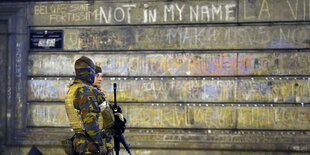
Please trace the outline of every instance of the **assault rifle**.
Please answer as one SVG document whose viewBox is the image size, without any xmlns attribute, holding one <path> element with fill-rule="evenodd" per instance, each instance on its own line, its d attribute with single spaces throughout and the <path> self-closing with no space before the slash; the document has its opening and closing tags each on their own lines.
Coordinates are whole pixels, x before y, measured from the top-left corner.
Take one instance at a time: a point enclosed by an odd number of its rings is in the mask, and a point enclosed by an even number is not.
<svg viewBox="0 0 310 155">
<path fill-rule="evenodd" d="M 126 120 L 124 117 L 122 121 L 120 118 L 116 118 L 116 117 L 120 117 L 116 115 L 115 116 L 115 122 L 113 127 L 114 131 L 114 147 L 116 154 L 117 155 L 119 155 L 120 147 L 120 143 L 122 143 L 127 152 L 131 155 L 130 149 L 130 145 L 127 142 L 123 134 L 124 130 L 125 130 L 125 126 Z M 122 113 L 122 112 L 121 108 L 117 105 L 116 98 L 116 94 L 117 84 L 115 83 L 113 83 L 114 95 L 114 105 L 112 107 L 113 113 Z"/>
</svg>

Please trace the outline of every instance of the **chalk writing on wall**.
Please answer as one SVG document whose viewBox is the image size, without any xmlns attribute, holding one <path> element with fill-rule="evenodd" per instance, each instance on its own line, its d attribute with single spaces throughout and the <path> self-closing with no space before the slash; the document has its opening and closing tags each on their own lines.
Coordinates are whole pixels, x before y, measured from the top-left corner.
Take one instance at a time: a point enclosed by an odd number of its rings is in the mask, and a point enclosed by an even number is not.
<svg viewBox="0 0 310 155">
<path fill-rule="evenodd" d="M 150 127 L 187 128 L 227 128 L 248 129 L 280 129 L 282 128 L 299 129 L 297 128 L 310 129 L 306 122 L 310 120 L 310 116 L 306 114 L 308 110 L 304 108 L 266 107 L 215 107 L 196 104 L 196 106 L 171 106 L 165 107 L 161 105 L 157 106 L 155 105 L 148 108 L 151 105 L 126 105 L 127 106 L 123 106 L 126 112 L 125 117 L 127 116 L 130 126 L 137 127 L 139 126 L 144 127 Z M 294 121 L 306 124 L 295 127 Z M 135 114 L 139 113 L 139 115 Z"/>
<path fill-rule="evenodd" d="M 191 106 L 175 104 L 165 104 L 165 106 L 162 104 L 152 104 L 122 103 L 123 111 L 127 111 L 123 114 L 128 120 L 128 127 L 145 127 L 168 128 L 220 128 L 229 129 L 233 128 L 240 129 L 309 129 L 309 125 L 306 123 L 310 120 L 310 116 L 308 113 L 308 107 L 305 108 L 299 107 L 237 107 L 207 106 L 204 104 L 190 104 Z M 64 105 L 54 104 L 31 104 L 28 115 L 28 125 L 39 126 L 58 126 L 65 127 L 69 126 L 65 111 Z"/>
<path fill-rule="evenodd" d="M 176 26 L 164 27 L 159 27 L 155 26 L 149 27 L 115 27 L 93 28 L 87 28 L 65 29 L 64 32 L 65 38 L 64 49 L 67 50 L 139 50 L 143 49 L 148 50 L 153 50 L 196 49 L 268 49 L 305 48 L 309 48 L 309 31 L 310 33 L 308 26 L 300 25 L 283 25 L 281 26 L 233 26 L 229 27 L 225 26 L 204 27 L 200 26 L 195 27 L 191 26 L 184 26 L 180 27 Z"/>
<path fill-rule="evenodd" d="M 174 147 L 181 148 L 185 145 L 191 145 L 197 143 L 197 142 L 202 144 L 204 148 L 208 147 L 209 143 L 227 143 L 227 145 L 235 145 L 242 144 L 242 148 L 248 145 L 259 144 L 256 148 L 259 147 L 267 147 L 263 145 L 270 145 L 270 143 L 275 143 L 279 146 L 284 147 L 286 142 L 291 141 L 296 138 L 300 139 L 299 143 L 300 145 L 295 146 L 301 150 L 308 150 L 308 146 L 302 145 L 307 143 L 307 138 L 300 132 L 295 132 L 291 133 L 286 131 L 279 132 L 273 131 L 241 131 L 230 133 L 226 131 L 220 130 L 207 130 L 191 131 L 190 134 L 185 131 L 163 130 L 157 131 L 159 130 L 147 130 L 141 131 L 143 130 L 136 131 L 132 129 L 126 135 L 130 140 L 138 142 L 137 145 L 142 142 L 160 141 L 163 146 L 171 145 L 171 141 Z M 253 153 L 257 155 L 261 153 Z M 277 137 L 281 136 L 281 138 Z"/>
<path fill-rule="evenodd" d="M 43 104 L 31 104 L 29 108 L 28 107 L 28 112 L 27 125 L 30 126 L 51 126 L 64 127 L 68 127 L 69 125 L 69 121 L 66 114 L 65 108 L 63 105 Z"/>
<path fill-rule="evenodd" d="M 31 18 L 32 24 L 37 25 L 43 25 L 48 24 L 52 25 L 61 24 L 72 24 L 76 25 L 81 24 L 94 24 L 98 25 L 111 24 L 148 24 L 183 23 L 201 23 L 224 22 L 229 22 L 264 21 L 279 21 L 308 20 L 310 17 L 310 11 L 307 6 L 309 6 L 310 2 L 309 0 L 289 0 L 277 1 L 263 0 L 257 1 L 241 0 L 237 2 L 236 0 L 224 0 L 220 1 L 212 0 L 210 1 L 171 2 L 127 3 L 109 3 L 105 2 L 85 3 L 55 3 L 51 4 L 41 3 L 35 3 L 30 6 Z"/>
<path fill-rule="evenodd" d="M 262 0 L 258 1 L 240 0 L 239 6 L 240 10 L 239 11 L 240 21 L 275 21 L 296 20 L 309 20 L 310 16 L 310 12 L 309 7 L 310 1 L 308 0 L 288 0 L 278 1 Z"/>
<path fill-rule="evenodd" d="M 165 54 L 157 53 L 132 53 L 128 54 L 108 53 L 83 54 L 94 60 L 96 64 L 102 67 L 103 73 L 110 76 L 224 76 L 247 75 L 310 75 L 310 56 L 307 51 L 303 52 L 292 50 L 292 52 L 280 53 L 282 52 L 273 53 L 273 51 L 263 53 L 256 51 L 251 51 L 251 53 L 175 53 L 173 54 L 169 53 Z M 31 76 L 74 76 L 74 61 L 83 55 L 66 53 L 60 55 L 56 54 L 31 53 L 29 57 L 28 74 Z"/>
<path fill-rule="evenodd" d="M 28 81 L 28 100 L 32 100 L 41 98 L 42 99 L 46 101 L 52 101 L 58 98 L 64 100 L 66 94 L 68 90 L 69 89 L 65 86 L 71 81 L 59 80 L 61 81 L 42 80 L 32 80 Z M 58 90 L 57 88 L 58 86 Z"/>
<path fill-rule="evenodd" d="M 262 79 L 253 80 L 249 79 L 233 80 L 197 80 L 193 79 L 187 80 L 183 79 L 169 80 L 154 79 L 150 80 L 148 79 L 140 80 L 130 79 L 118 81 L 106 79 L 104 79 L 103 88 L 109 100 L 113 100 L 113 92 L 112 83 L 117 82 L 119 87 L 118 101 L 131 102 L 237 102 L 265 102 L 288 103 L 299 103 L 303 102 L 306 103 L 310 101 L 310 80 L 268 80 Z M 66 86 L 71 81 L 62 79 L 58 80 L 28 80 L 28 100 L 33 101 L 63 101 L 68 88 Z"/>
<path fill-rule="evenodd" d="M 90 23 L 97 24 L 135 24 L 162 23 L 181 22 L 185 21 L 196 22 L 225 22 L 236 21 L 236 2 L 233 0 L 227 0 L 224 2 L 215 1 L 201 2 L 192 2 L 192 4 L 182 3 L 174 3 L 166 4 L 161 2 L 157 3 L 133 3 L 129 4 L 123 3 L 97 3 L 92 5 L 88 3 L 76 4 L 37 4 L 32 6 L 31 10 L 33 13 L 33 23 L 39 23 L 43 22 L 35 19 L 42 19 L 49 24 L 75 23 L 80 24 Z"/>
</svg>

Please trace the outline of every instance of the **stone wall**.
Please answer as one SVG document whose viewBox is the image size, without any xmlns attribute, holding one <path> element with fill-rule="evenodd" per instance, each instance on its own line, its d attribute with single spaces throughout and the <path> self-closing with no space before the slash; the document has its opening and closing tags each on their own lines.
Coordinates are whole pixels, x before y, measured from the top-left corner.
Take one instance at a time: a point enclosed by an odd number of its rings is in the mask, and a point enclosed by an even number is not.
<svg viewBox="0 0 310 155">
<path fill-rule="evenodd" d="M 139 1 L 118 0 L 120 1 L 85 1 L 29 2 L 21 3 L 26 9 L 27 23 L 26 32 L 37 30 L 59 30 L 63 32 L 63 47 L 59 49 L 36 49 L 16 47 L 24 52 L 22 60 L 27 62 L 27 68 L 23 67 L 19 78 L 25 82 L 25 87 L 16 86 L 16 93 L 21 95 L 13 105 L 14 117 L 9 139 L 11 145 L 36 145 L 42 148 L 60 145 L 59 139 L 71 135 L 64 107 L 64 98 L 68 89 L 64 86 L 74 79 L 73 62 L 82 55 L 90 57 L 102 67 L 105 77 L 102 86 L 109 100 L 113 101 L 113 92 L 112 83 L 118 83 L 118 100 L 128 121 L 128 128 L 125 135 L 137 154 L 173 154 L 180 149 L 186 154 L 192 153 L 203 154 L 208 150 L 233 150 L 225 153 L 247 153 L 254 151 L 273 151 L 278 153 L 289 152 L 304 153 L 310 151 L 310 57 L 309 52 L 310 40 L 309 36 L 310 0 L 227 0 L 153 1 L 149 0 Z M 226 154 L 219 151 L 210 151 L 214 154 Z M 29 38 L 23 42 L 29 44 Z M 16 71 L 21 66 L 15 65 Z"/>
</svg>

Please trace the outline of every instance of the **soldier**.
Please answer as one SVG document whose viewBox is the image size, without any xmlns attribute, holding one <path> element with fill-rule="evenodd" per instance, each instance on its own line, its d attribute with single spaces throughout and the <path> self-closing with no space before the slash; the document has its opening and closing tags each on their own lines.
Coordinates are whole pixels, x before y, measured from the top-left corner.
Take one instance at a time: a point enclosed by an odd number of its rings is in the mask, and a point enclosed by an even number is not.
<svg viewBox="0 0 310 155">
<path fill-rule="evenodd" d="M 95 87 L 99 89 L 101 88 L 101 84 L 103 79 L 102 75 L 103 76 L 101 67 L 96 65 L 95 68 L 95 75 L 96 73 L 94 83 L 93 82 L 94 87 Z"/>
<path fill-rule="evenodd" d="M 101 89 L 101 84 L 103 79 L 102 75 L 103 76 L 101 67 L 97 66 L 95 66 L 95 72 L 96 74 L 95 79 L 93 84 L 94 86 L 98 91 L 102 97 L 103 99 L 104 97 L 104 101 L 102 104 L 100 103 L 99 102 L 101 110 L 102 111 L 107 108 L 110 108 L 111 105 L 109 103 L 105 98 L 105 94 L 103 93 Z M 107 149 L 107 155 L 113 155 L 113 143 L 112 139 L 113 135 L 112 134 L 112 130 L 110 129 L 105 129 L 102 127 L 101 129 L 103 130 L 104 136 L 104 143 Z M 99 122 L 102 126 L 104 119 L 108 119 L 111 117 L 106 118 L 103 118 L 103 115 L 100 115 L 99 118 Z M 111 114 L 113 114 L 112 112 L 111 110 Z M 110 120 L 106 120 L 104 121 L 108 121 Z M 112 121 L 111 119 L 110 121 Z"/>
<path fill-rule="evenodd" d="M 105 145 L 108 151 L 107 155 L 113 155 L 113 143 L 112 139 L 114 139 L 114 142 L 116 155 L 119 155 L 120 147 L 120 143 L 122 143 L 129 154 L 131 154 L 130 149 L 130 147 L 125 138 L 123 135 L 124 132 L 126 127 L 126 120 L 124 116 L 123 118 L 121 107 L 113 105 L 111 105 L 105 100 L 105 96 L 103 92 L 101 90 L 101 83 L 103 79 L 102 76 L 102 71 L 101 67 L 97 66 L 95 66 L 95 74 L 96 72 L 95 80 L 93 84 L 96 89 L 100 92 L 99 96 L 103 96 L 105 102 L 101 104 L 100 102 L 101 112 L 105 114 L 99 116 L 99 120 L 100 124 L 106 124 L 102 126 L 108 126 L 110 127 L 103 128 L 104 138 Z M 112 121 L 113 119 L 113 126 L 111 126 L 107 125 Z M 113 118 L 108 114 L 110 110 L 110 114 L 114 116 L 114 118 Z M 104 112 L 103 111 L 103 110 L 109 110 Z"/>
<path fill-rule="evenodd" d="M 69 84 L 69 90 L 66 96 L 65 103 L 66 110 L 70 123 L 71 127 L 75 133 L 75 136 L 71 139 L 73 139 L 73 148 L 75 153 L 81 155 L 101 155 L 107 152 L 102 140 L 102 133 L 99 128 L 98 119 L 100 112 L 100 108 L 98 104 L 103 102 L 103 97 L 98 97 L 99 92 L 91 85 L 94 83 L 95 75 L 95 66 L 92 60 L 87 57 L 83 56 L 75 61 L 75 74 L 76 72 L 75 80 Z"/>
</svg>

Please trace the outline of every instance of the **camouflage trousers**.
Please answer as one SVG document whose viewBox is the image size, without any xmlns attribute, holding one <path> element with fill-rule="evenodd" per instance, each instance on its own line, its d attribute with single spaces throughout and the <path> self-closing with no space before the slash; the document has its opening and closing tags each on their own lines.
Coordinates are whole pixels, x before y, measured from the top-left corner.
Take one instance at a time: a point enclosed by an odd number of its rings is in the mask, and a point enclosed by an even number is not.
<svg viewBox="0 0 310 155">
<path fill-rule="evenodd" d="M 107 149 L 107 155 L 114 155 L 113 148 L 114 150 L 113 139 L 112 131 L 108 130 L 106 130 L 102 133 L 106 136 L 104 136 L 104 140 L 103 141 Z"/>
<path fill-rule="evenodd" d="M 73 140 L 73 147 L 76 154 L 81 155 L 106 155 L 107 151 L 106 152 L 106 148 L 100 150 L 100 149 L 99 145 L 89 140 L 90 139 L 83 134 L 76 134 Z M 105 147 L 104 145 L 103 147 Z M 103 150 L 105 151 L 102 151 Z"/>
</svg>

